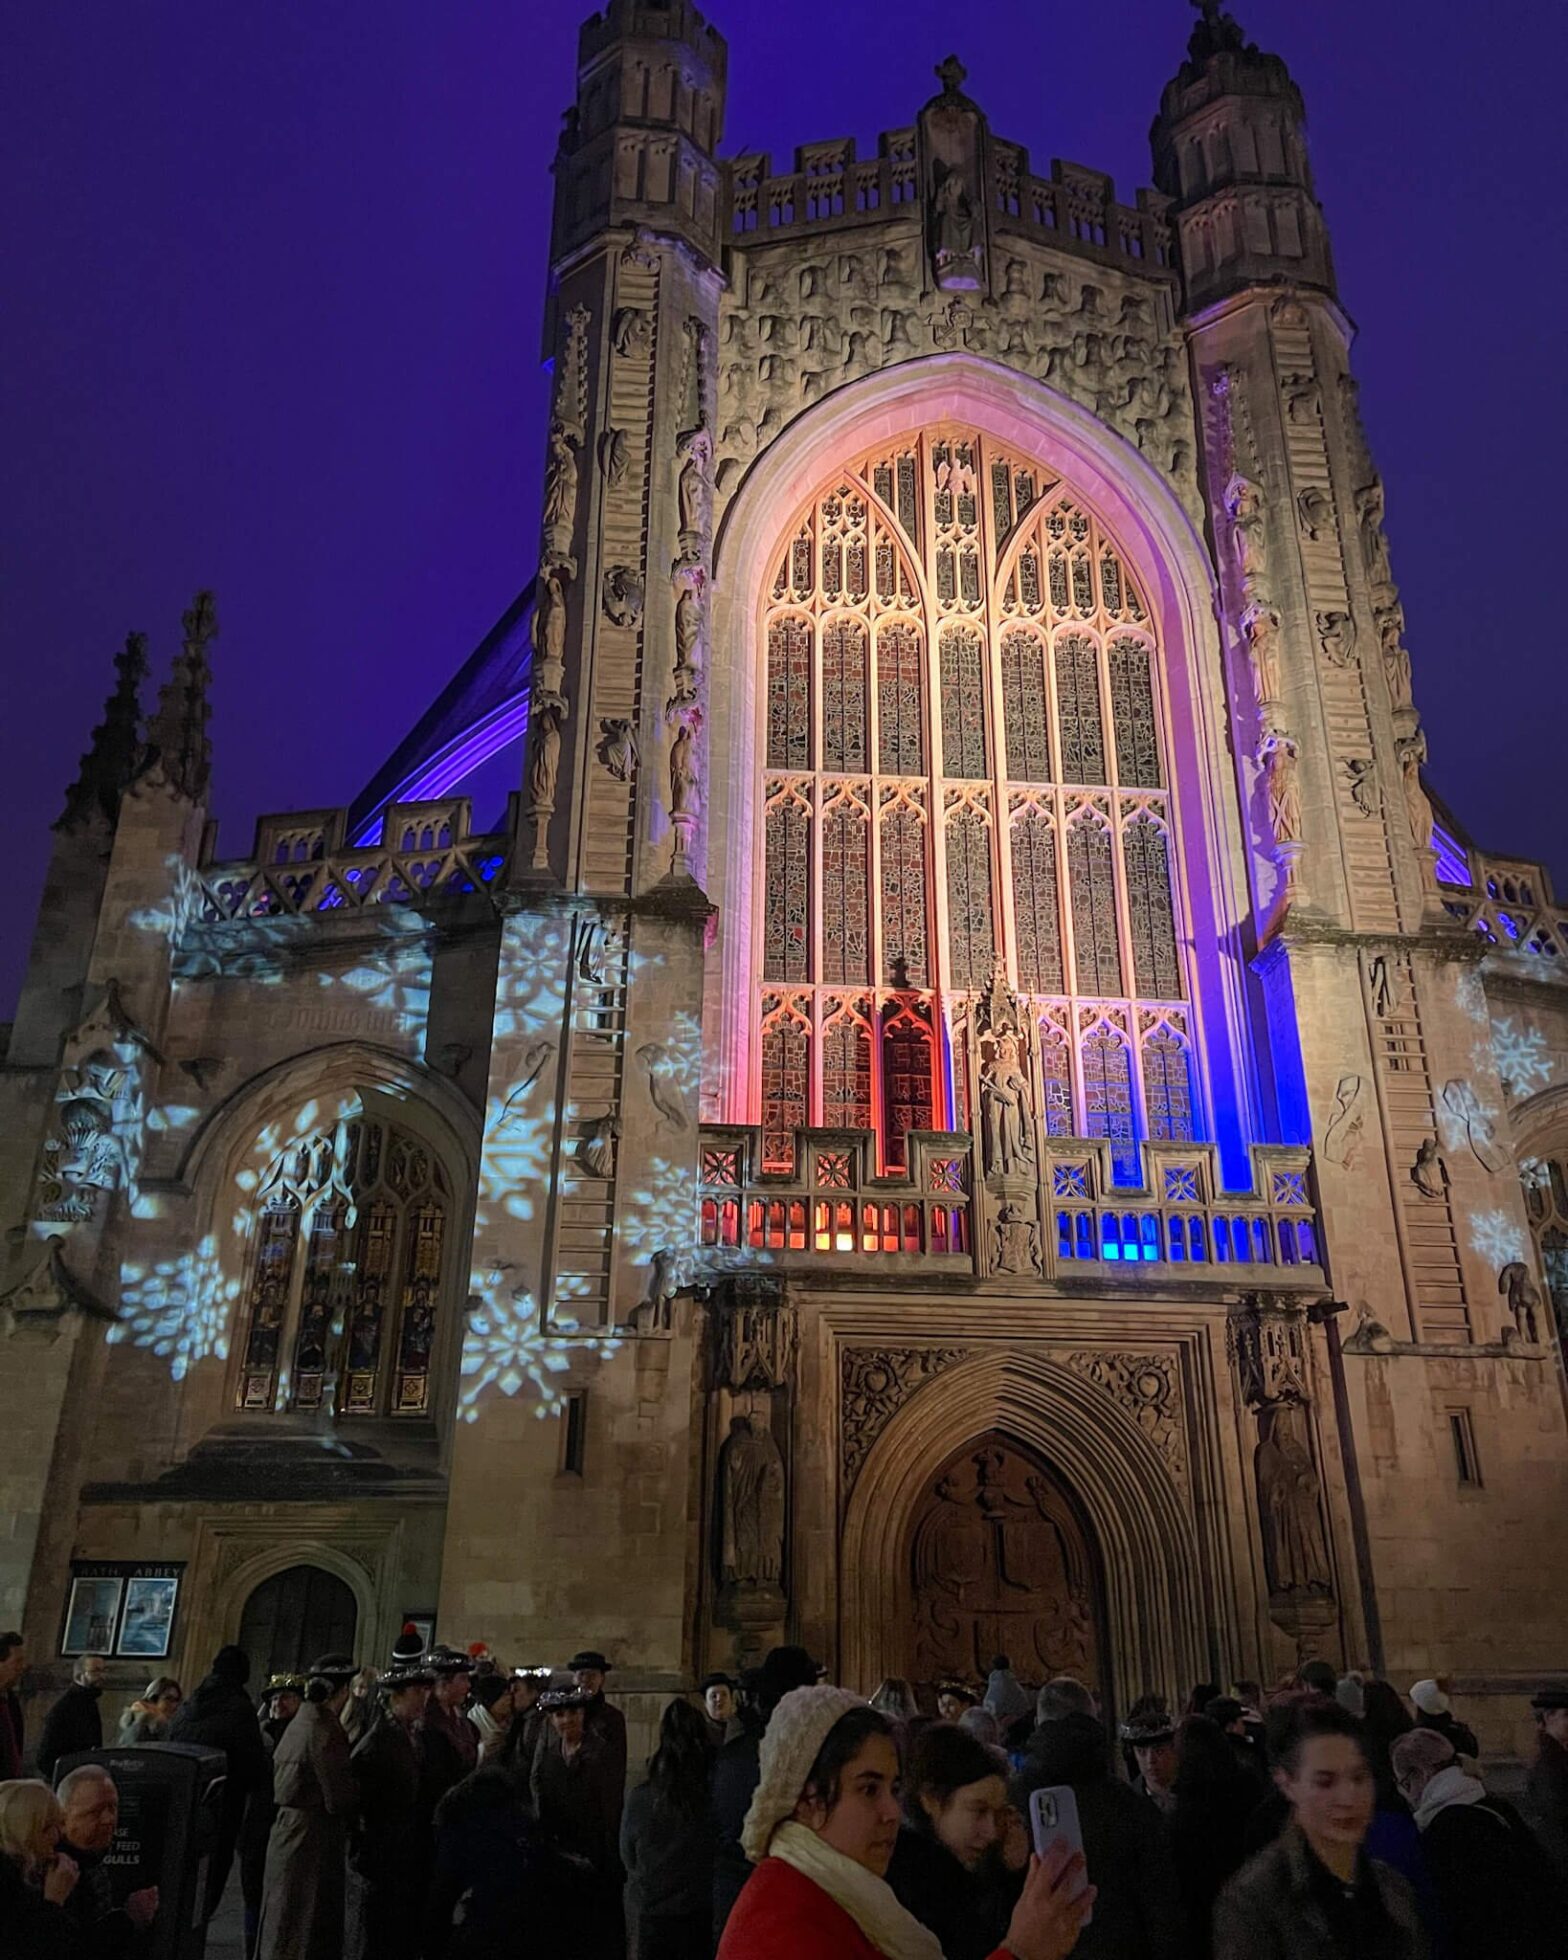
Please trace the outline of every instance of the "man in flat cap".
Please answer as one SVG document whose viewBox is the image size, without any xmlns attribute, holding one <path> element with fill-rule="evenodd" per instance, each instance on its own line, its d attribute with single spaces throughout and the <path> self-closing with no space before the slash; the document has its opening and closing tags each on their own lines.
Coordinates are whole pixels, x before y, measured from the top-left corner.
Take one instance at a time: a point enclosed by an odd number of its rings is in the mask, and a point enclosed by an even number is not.
<svg viewBox="0 0 1568 1960">
<path fill-rule="evenodd" d="M 344 1949 L 345 1857 L 348 1824 L 358 1808 L 358 1795 L 341 1718 L 359 1665 L 352 1656 L 328 1653 L 308 1668 L 305 1701 L 279 1741 L 273 1760 L 276 1815 L 269 1842 L 255 1960 L 340 1960 Z"/>
<path fill-rule="evenodd" d="M 428 1819 L 443 1795 L 477 1766 L 479 1749 L 477 1733 L 463 1711 L 471 1687 L 473 1663 L 469 1655 L 439 1644 L 426 1656 L 425 1665 L 434 1673 L 434 1686 L 417 1724 L 422 1746 L 422 1806 Z"/>
<path fill-rule="evenodd" d="M 1150 1709 L 1132 1716 L 1119 1727 L 1120 1740 L 1132 1750 L 1138 1768 L 1138 1786 L 1162 1813 L 1169 1813 L 1174 1805 L 1174 1783 L 1177 1767 L 1174 1718 L 1160 1709 Z"/>
<path fill-rule="evenodd" d="M 359 1795 L 359 1811 L 349 1844 L 349 1936 L 345 1951 L 349 1960 L 417 1960 L 431 1844 L 430 1818 L 422 1809 L 422 1747 L 418 1725 L 437 1679 L 433 1669 L 416 1659 L 397 1661 L 377 1682 L 378 1707 L 366 1732 L 351 1753 L 351 1769 Z"/>
<path fill-rule="evenodd" d="M 1568 1686 L 1545 1687 L 1531 1700 L 1538 1731 L 1538 1755 L 1529 1772 L 1528 1793 L 1539 1822 L 1539 1836 L 1561 1878 L 1568 1881 Z"/>
</svg>

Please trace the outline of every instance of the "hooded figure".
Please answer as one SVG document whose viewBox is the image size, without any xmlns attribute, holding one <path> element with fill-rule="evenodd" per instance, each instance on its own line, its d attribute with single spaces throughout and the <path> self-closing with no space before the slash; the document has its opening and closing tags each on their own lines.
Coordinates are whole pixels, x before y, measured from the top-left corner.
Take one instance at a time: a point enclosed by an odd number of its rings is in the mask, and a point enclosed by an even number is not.
<svg viewBox="0 0 1568 1960">
<path fill-rule="evenodd" d="M 242 1648 L 230 1645 L 218 1650 L 209 1673 L 177 1710 L 167 1730 L 166 1741 L 223 1750 L 227 1763 L 217 1835 L 209 1868 L 205 1915 L 210 1919 L 222 1899 L 251 1793 L 264 1788 L 272 1771 L 256 1711 L 245 1688 L 250 1669 L 249 1658 Z"/>
</svg>

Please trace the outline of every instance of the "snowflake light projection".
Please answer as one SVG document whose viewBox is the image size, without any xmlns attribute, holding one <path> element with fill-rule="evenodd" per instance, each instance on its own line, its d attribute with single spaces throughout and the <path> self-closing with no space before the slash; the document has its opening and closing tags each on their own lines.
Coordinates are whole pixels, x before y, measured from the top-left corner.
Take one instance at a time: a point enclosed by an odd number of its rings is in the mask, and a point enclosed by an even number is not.
<svg viewBox="0 0 1568 1960">
<path fill-rule="evenodd" d="M 1461 973 L 1456 983 L 1455 994 L 1456 1004 L 1467 1019 L 1484 1028 L 1488 1021 L 1488 1004 L 1483 979 L 1476 969 L 1468 969 Z"/>
<path fill-rule="evenodd" d="M 1527 1191 L 1545 1192 L 1550 1186 L 1550 1168 L 1545 1162 L 1533 1156 L 1528 1156 L 1521 1160 L 1519 1167 L 1521 1183 Z"/>
<path fill-rule="evenodd" d="M 1490 1265 L 1499 1268 L 1516 1261 L 1528 1263 L 1530 1259 L 1529 1244 L 1523 1228 L 1506 1212 L 1499 1208 L 1470 1214 L 1468 1222 L 1471 1247 Z"/>
<path fill-rule="evenodd" d="M 214 1238 L 209 1234 L 195 1251 L 149 1265 L 126 1260 L 121 1267 L 121 1317 L 105 1334 L 109 1345 L 128 1341 L 169 1360 L 172 1380 L 181 1382 L 192 1365 L 210 1357 L 228 1357 L 228 1325 L 240 1290 L 238 1281 L 223 1275 Z"/>
<path fill-rule="evenodd" d="M 1543 1086 L 1551 1080 L 1554 1062 L 1546 1050 L 1546 1037 L 1542 1030 L 1527 1026 L 1515 1028 L 1513 1017 L 1504 1017 L 1491 1022 L 1492 1047 L 1498 1072 L 1506 1090 L 1520 1098 L 1528 1095 L 1537 1082 Z"/>
<path fill-rule="evenodd" d="M 506 1290 L 503 1274 L 493 1268 L 487 1275 L 475 1275 L 461 1357 L 458 1412 L 463 1422 L 476 1422 L 481 1398 L 491 1389 L 510 1399 L 530 1384 L 537 1394 L 531 1411 L 538 1419 L 561 1413 L 565 1398 L 554 1378 L 568 1371 L 574 1355 L 610 1356 L 621 1344 L 615 1336 L 580 1333 L 573 1321 L 557 1319 L 553 1334 L 544 1334 L 538 1309 L 527 1289 Z"/>
</svg>

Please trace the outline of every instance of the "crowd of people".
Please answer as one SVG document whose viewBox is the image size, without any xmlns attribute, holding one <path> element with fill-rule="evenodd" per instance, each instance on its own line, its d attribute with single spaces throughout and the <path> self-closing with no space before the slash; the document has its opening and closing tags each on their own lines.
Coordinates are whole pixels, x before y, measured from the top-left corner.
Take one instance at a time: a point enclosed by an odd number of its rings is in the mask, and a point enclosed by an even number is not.
<svg viewBox="0 0 1568 1960">
<path fill-rule="evenodd" d="M 628 1792 L 627 1732 L 604 1653 L 584 1649 L 563 1669 L 501 1666 L 487 1650 L 430 1646 L 409 1626 L 382 1673 L 332 1653 L 251 1693 L 247 1655 L 227 1646 L 189 1697 L 162 1675 L 119 1718 L 120 1743 L 188 1742 L 223 1751 L 227 1772 L 203 1905 L 215 1912 L 238 1862 L 249 1956 L 280 1960 L 519 1960 L 1039 1960 L 1488 1960 L 1568 1949 L 1568 1689 L 1536 1695 L 1537 1755 L 1529 1774 L 1530 1821 L 1485 1783 L 1475 1742 L 1436 1681 L 1416 1682 L 1407 1700 L 1389 1682 L 1311 1661 L 1266 1697 L 1255 1682 L 1199 1683 L 1180 1709 L 1149 1693 L 1111 1729 L 1091 1687 L 1063 1676 L 1031 1692 L 999 1655 L 985 1684 L 944 1681 L 928 1699 L 905 1680 L 886 1680 L 869 1700 L 832 1684 L 805 1649 L 780 1646 L 740 1679 L 716 1672 L 663 1708 L 655 1752 Z M 134 1957 L 161 1910 L 156 1889 L 116 1893 L 108 1866 L 120 1799 L 109 1768 L 66 1760 L 102 1748 L 102 1660 L 85 1656 L 28 1753 L 16 1684 L 26 1660 L 19 1635 L 0 1635 L 0 1953 L 8 1960 Z M 1031 1833 L 1036 1792 L 1067 1825 Z"/>
</svg>

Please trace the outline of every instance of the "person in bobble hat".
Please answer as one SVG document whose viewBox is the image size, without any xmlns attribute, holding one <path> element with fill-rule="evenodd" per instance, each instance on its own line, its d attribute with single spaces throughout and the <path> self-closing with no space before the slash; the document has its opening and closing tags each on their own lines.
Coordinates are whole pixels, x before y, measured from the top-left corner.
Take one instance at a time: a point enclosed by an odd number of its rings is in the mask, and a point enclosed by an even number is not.
<svg viewBox="0 0 1568 1960">
<path fill-rule="evenodd" d="M 352 1750 L 351 1767 L 360 1802 L 349 1845 L 349 1921 L 348 1960 L 417 1960 L 431 1843 L 430 1819 L 421 1806 L 421 1744 L 416 1729 L 435 1682 L 435 1672 L 418 1659 L 398 1659 L 377 1681 L 377 1709 L 365 1734 Z"/>
<path fill-rule="evenodd" d="M 890 1719 L 845 1689 L 817 1686 L 794 1689 L 780 1701 L 762 1741 L 761 1776 L 746 1818 L 742 1843 L 756 1869 L 730 1914 L 718 1952 L 720 1960 L 942 1960 L 941 1943 L 900 1902 L 884 1879 L 900 1831 L 899 1760 Z M 1004 1940 L 988 1960 L 1066 1960 L 1094 1898 L 1080 1857 L 1059 1844 L 1031 1866 Z"/>
</svg>

